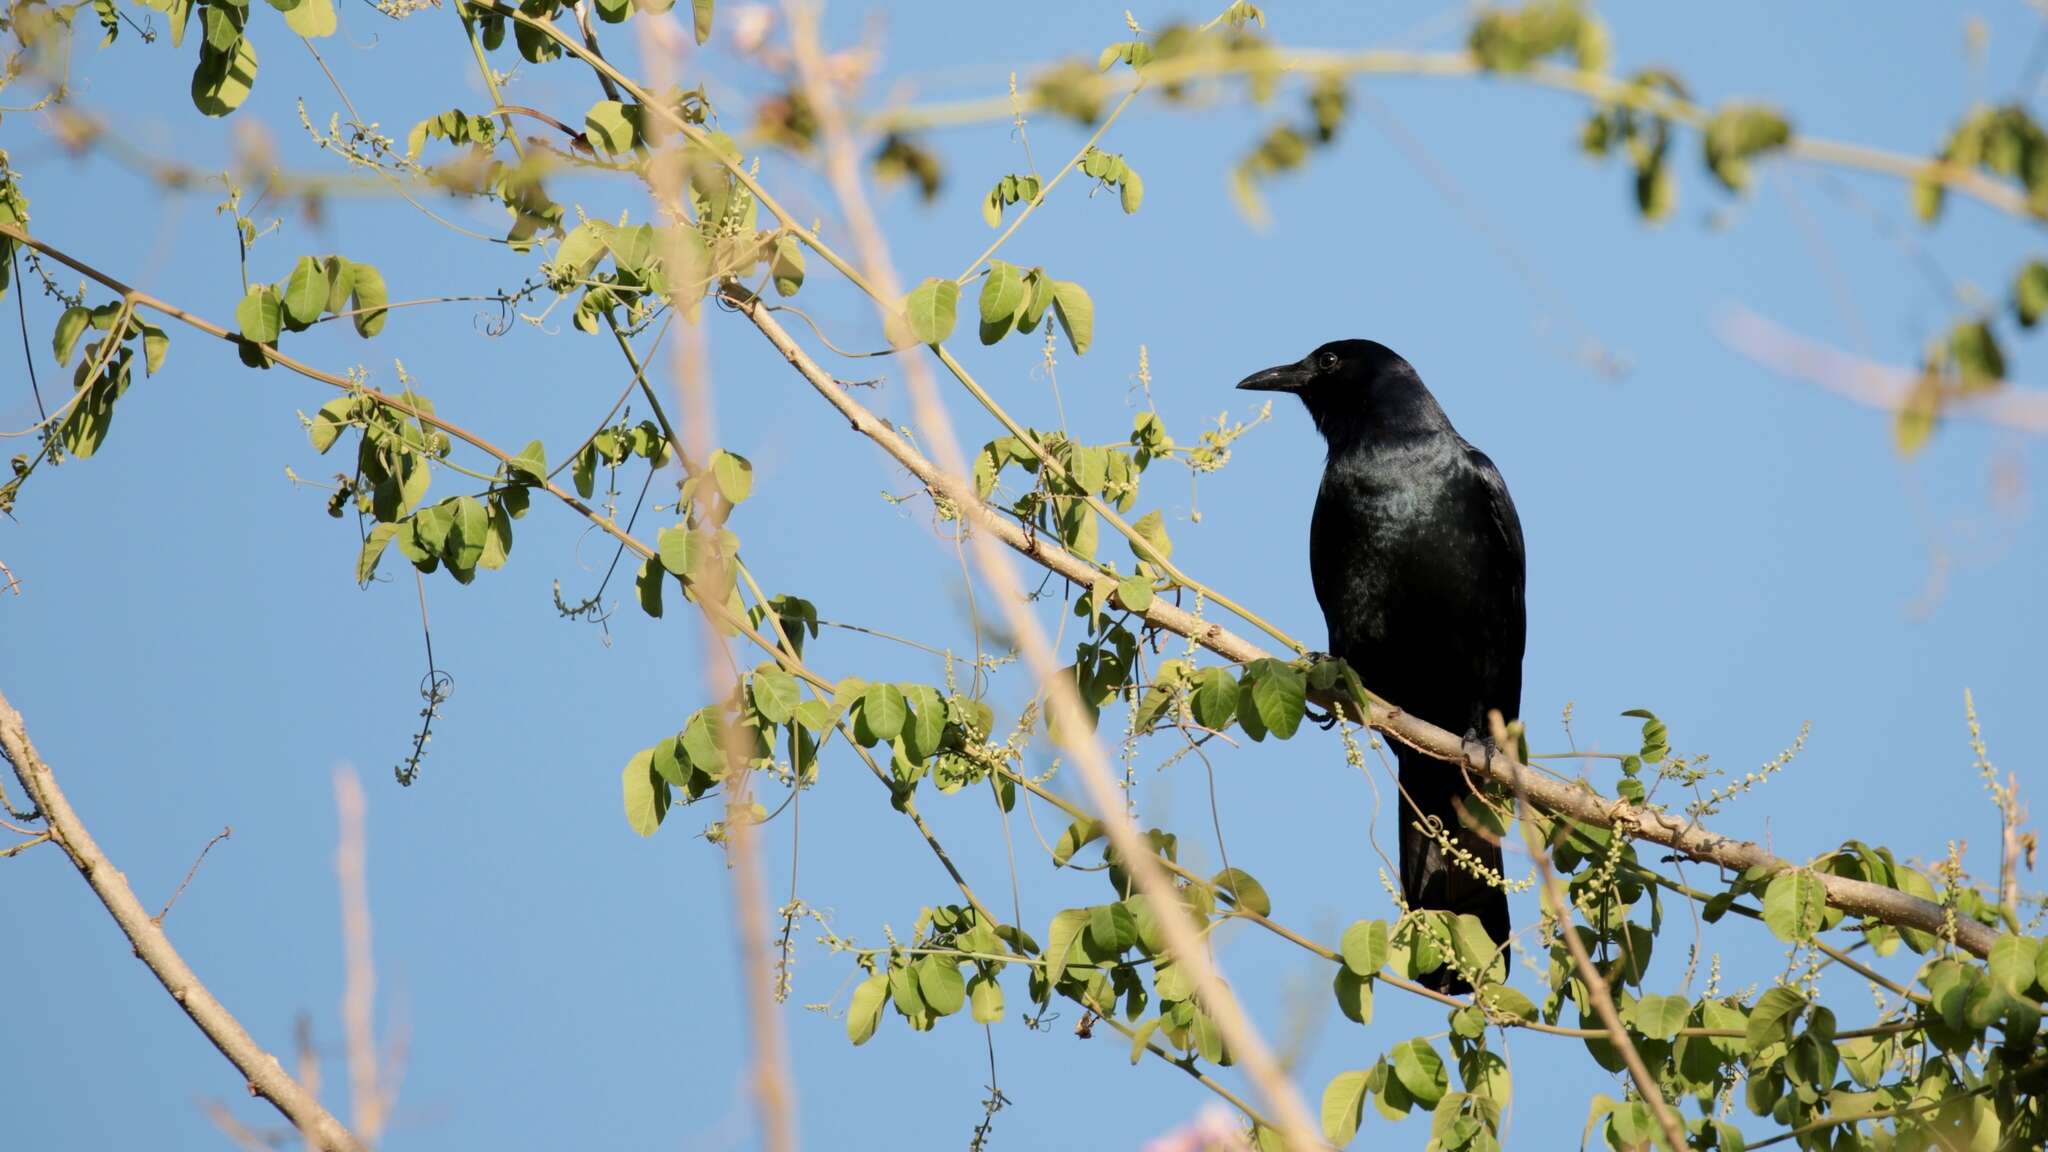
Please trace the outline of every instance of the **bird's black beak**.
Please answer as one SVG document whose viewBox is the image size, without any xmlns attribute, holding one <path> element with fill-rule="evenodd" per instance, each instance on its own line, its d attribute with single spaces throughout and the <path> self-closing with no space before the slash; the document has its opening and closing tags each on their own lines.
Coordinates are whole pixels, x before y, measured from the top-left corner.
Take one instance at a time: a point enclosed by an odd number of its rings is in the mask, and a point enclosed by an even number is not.
<svg viewBox="0 0 2048 1152">
<path fill-rule="evenodd" d="M 1241 390 L 1268 391 L 1298 393 L 1307 382 L 1307 374 L 1298 363 L 1270 368 L 1243 379 L 1236 387 Z"/>
</svg>

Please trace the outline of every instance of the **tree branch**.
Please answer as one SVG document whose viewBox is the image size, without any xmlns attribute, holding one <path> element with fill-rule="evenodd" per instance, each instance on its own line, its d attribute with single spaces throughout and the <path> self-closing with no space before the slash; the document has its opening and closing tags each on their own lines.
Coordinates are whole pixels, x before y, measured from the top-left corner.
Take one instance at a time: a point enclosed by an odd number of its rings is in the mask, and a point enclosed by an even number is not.
<svg viewBox="0 0 2048 1152">
<path fill-rule="evenodd" d="M 137 898 L 123 875 L 101 851 L 29 740 L 23 720 L 4 695 L 0 693 L 0 751 L 46 819 L 49 832 L 131 942 L 135 952 L 194 1023 L 247 1080 L 249 1091 L 270 1101 L 315 1147 L 333 1152 L 366 1152 L 365 1146 L 290 1075 L 273 1055 L 263 1049 L 199 980 Z"/>
</svg>

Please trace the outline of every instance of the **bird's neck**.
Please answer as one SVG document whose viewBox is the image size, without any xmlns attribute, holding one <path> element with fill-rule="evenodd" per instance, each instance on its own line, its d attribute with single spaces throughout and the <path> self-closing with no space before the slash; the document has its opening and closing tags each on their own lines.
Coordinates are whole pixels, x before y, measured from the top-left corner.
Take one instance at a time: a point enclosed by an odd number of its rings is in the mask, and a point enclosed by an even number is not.
<svg viewBox="0 0 2048 1152">
<path fill-rule="evenodd" d="M 1456 434 L 1443 410 L 1425 394 L 1392 404 L 1309 404 L 1310 413 L 1326 442 L 1331 460 L 1399 451 L 1453 440 Z"/>
</svg>

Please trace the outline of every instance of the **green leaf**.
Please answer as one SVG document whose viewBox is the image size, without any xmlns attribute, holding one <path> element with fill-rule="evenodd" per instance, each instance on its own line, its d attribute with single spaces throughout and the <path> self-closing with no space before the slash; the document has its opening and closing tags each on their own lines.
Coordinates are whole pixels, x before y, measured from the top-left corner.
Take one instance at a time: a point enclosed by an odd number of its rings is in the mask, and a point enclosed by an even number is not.
<svg viewBox="0 0 2048 1152">
<path fill-rule="evenodd" d="M 558 246 L 553 263 L 558 269 L 570 276 L 580 278 L 588 276 L 607 251 L 612 226 L 602 221 L 586 220 L 567 233 Z"/>
<path fill-rule="evenodd" d="M 1348 1145 L 1356 1135 L 1367 1094 L 1369 1071 L 1355 1070 L 1340 1073 L 1326 1086 L 1321 1103 L 1321 1123 L 1324 1136 L 1335 1147 L 1342 1148 Z"/>
<path fill-rule="evenodd" d="M 1084 500 L 1077 498 L 1066 498 L 1057 517 L 1061 540 L 1067 549 L 1083 559 L 1093 560 L 1099 540 L 1099 526 L 1094 508 Z"/>
<path fill-rule="evenodd" d="M 1145 544 L 1142 548 L 1135 540 L 1131 545 L 1134 556 L 1141 561 L 1152 563 L 1170 559 L 1173 550 L 1171 541 L 1164 527 L 1163 518 L 1159 511 L 1155 510 L 1146 514 L 1132 525 L 1134 531 Z"/>
<path fill-rule="evenodd" d="M 1260 883 L 1248 873 L 1233 866 L 1218 872 L 1211 880 L 1211 884 L 1232 894 L 1235 902 L 1239 907 L 1262 916 L 1270 915 L 1271 903 L 1269 895 Z"/>
<path fill-rule="evenodd" d="M 655 235 L 651 225 L 643 224 L 633 227 L 615 227 L 605 239 L 606 247 L 611 251 L 616 267 L 622 271 L 642 273 L 653 259 L 655 252 Z"/>
<path fill-rule="evenodd" d="M 919 959 L 916 966 L 917 980 L 924 1004 L 939 1016 L 948 1016 L 958 1011 L 965 1005 L 965 984 L 956 961 L 948 957 L 927 954 Z"/>
<path fill-rule="evenodd" d="M 1672 1041 L 1685 1024 L 1690 1011 L 1690 1004 L 1684 997 L 1673 995 L 1649 995 L 1641 998 L 1632 1007 L 1632 1022 L 1637 1031 L 1650 1039 Z"/>
<path fill-rule="evenodd" d="M 1195 722 L 1206 729 L 1220 731 L 1228 727 L 1236 711 L 1237 685 L 1227 667 L 1213 666 L 1202 670 L 1193 677 L 1194 686 L 1190 702 Z"/>
<path fill-rule="evenodd" d="M 259 285 L 250 290 L 236 307 L 236 318 L 240 333 L 244 339 L 257 344 L 275 344 L 281 330 L 281 305 L 274 288 L 268 285 Z"/>
<path fill-rule="evenodd" d="M 1149 610 L 1154 594 L 1150 580 L 1144 577 L 1134 575 L 1119 581 L 1116 587 L 1116 593 L 1118 600 L 1127 610 L 1141 614 Z"/>
<path fill-rule="evenodd" d="M 191 83 L 191 99 L 203 115 L 218 117 L 230 114 L 246 100 L 258 71 L 257 55 L 251 41 L 237 33 L 232 46 L 214 50 L 203 46 Z M 209 6 L 205 11 L 209 17 L 221 9 Z"/>
<path fill-rule="evenodd" d="M 1052 855 L 1053 862 L 1056 868 L 1065 866 L 1078 851 L 1104 835 L 1104 828 L 1101 822 L 1092 818 L 1080 818 L 1071 823 L 1055 844 Z"/>
<path fill-rule="evenodd" d="M 939 344 L 949 337 L 955 324 L 959 290 L 957 283 L 949 279 L 927 278 L 907 296 L 903 308 L 903 319 L 909 340 L 896 340 L 900 344 L 910 343 Z"/>
<path fill-rule="evenodd" d="M 505 470 L 530 484 L 546 484 L 548 480 L 548 449 L 537 440 L 529 440 L 519 454 L 506 462 Z"/>
<path fill-rule="evenodd" d="M 285 11 L 284 22 L 291 25 L 292 32 L 309 40 L 317 40 L 323 36 L 332 36 L 337 25 L 334 16 L 334 0 L 300 0 Z"/>
<path fill-rule="evenodd" d="M 736 506 L 747 499 L 751 491 L 753 480 L 751 463 L 744 457 L 721 449 L 714 452 L 711 458 L 710 467 L 714 481 L 719 491 L 728 503 Z"/>
<path fill-rule="evenodd" d="M 1022 275 L 1016 266 L 1000 260 L 992 260 L 979 297 L 980 339 L 985 344 L 994 344 L 1009 332 L 1030 296 Z"/>
<path fill-rule="evenodd" d="M 1486 987 L 1479 995 L 1490 1008 L 1498 1015 L 1524 1020 L 1534 1020 L 1537 1016 L 1537 1008 L 1527 995 L 1506 984 L 1494 984 Z"/>
<path fill-rule="evenodd" d="M 1763 916 L 1767 926 L 1776 937 L 1789 942 L 1802 942 L 1811 940 L 1820 927 L 1826 905 L 1825 890 L 1819 878 L 1809 869 L 1794 869 L 1779 874 L 1770 881 L 1763 902 Z"/>
<path fill-rule="evenodd" d="M 668 785 L 652 770 L 653 750 L 647 749 L 635 754 L 622 772 L 625 812 L 629 824 L 636 833 L 643 837 L 651 836 L 660 824 L 668 806 Z"/>
<path fill-rule="evenodd" d="M 1071 948 L 1091 919 L 1090 909 L 1067 909 L 1056 914 L 1049 925 L 1046 950 L 1041 954 L 1046 963 L 1046 978 L 1049 985 L 1056 987 L 1065 969 Z"/>
<path fill-rule="evenodd" d="M 1306 685 L 1304 674 L 1294 667 L 1274 661 L 1265 661 L 1250 686 L 1251 702 L 1264 726 L 1280 739 L 1288 739 L 1295 733 L 1305 715 Z"/>
<path fill-rule="evenodd" d="M 2048 313 L 2048 264 L 2040 260 L 2028 261 L 2016 277 L 2013 292 L 2013 307 L 2015 315 L 2022 327 L 2032 328 L 2044 313 Z"/>
<path fill-rule="evenodd" d="M 143 324 L 142 330 L 145 359 L 145 375 L 153 376 L 161 367 L 168 350 L 169 338 L 164 330 L 153 325 Z"/>
<path fill-rule="evenodd" d="M 1017 320 L 1018 329 L 1028 333 L 1035 329 L 1046 311 L 1054 303 L 1054 284 L 1042 269 L 1034 268 L 1026 276 L 1026 282 L 1031 294 Z"/>
<path fill-rule="evenodd" d="M 778 668 L 764 667 L 754 673 L 751 682 L 752 697 L 756 708 L 771 724 L 780 725 L 790 722 L 801 699 L 800 686 L 794 677 Z"/>
<path fill-rule="evenodd" d="M 2025 996 L 2034 982 L 2041 951 L 2039 941 L 2033 938 L 2003 933 L 1994 944 L 1988 955 L 1989 972 L 1994 986 L 2009 997 Z"/>
<path fill-rule="evenodd" d="M 846 1023 L 848 1037 L 855 1046 L 863 1044 L 874 1035 L 888 997 L 889 983 L 887 975 L 877 971 L 856 987 L 848 1009 Z"/>
<path fill-rule="evenodd" d="M 1340 967 L 1335 974 L 1333 988 L 1340 1010 L 1348 1018 L 1361 1025 L 1370 1025 L 1372 1019 L 1373 999 L 1373 980 L 1360 976 L 1347 967 Z"/>
<path fill-rule="evenodd" d="M 1789 1042 L 1793 1024 L 1807 1006 L 1807 1001 L 1798 991 L 1781 985 L 1770 988 L 1760 997 L 1750 1013 L 1745 1029 L 1748 1046 L 1752 1053 L 1758 1051 L 1775 1042 Z"/>
<path fill-rule="evenodd" d="M 885 743 L 893 740 L 900 734 L 909 714 L 905 698 L 899 689 L 890 684 L 875 684 L 869 686 L 860 698 L 860 709 L 856 724 L 856 734 L 864 744 Z"/>
<path fill-rule="evenodd" d="M 1094 316 L 1091 298 L 1079 284 L 1071 281 L 1054 281 L 1052 285 L 1054 306 L 1062 327 L 1067 334 L 1072 348 L 1076 355 L 1085 354 L 1092 341 Z"/>
<path fill-rule="evenodd" d="M 377 268 L 367 264 L 355 264 L 351 295 L 351 310 L 356 313 L 352 318 L 357 334 L 366 339 L 374 336 L 382 330 L 388 314 L 386 310 L 389 300 L 385 282 Z"/>
<path fill-rule="evenodd" d="M 636 130 L 623 105 L 619 101 L 605 100 L 592 106 L 585 117 L 585 137 L 592 146 L 605 154 L 615 157 L 630 153 L 638 141 Z"/>
<path fill-rule="evenodd" d="M 639 603 L 645 613 L 652 618 L 661 618 L 663 611 L 662 593 L 664 583 L 668 574 L 658 557 L 650 557 L 643 560 L 635 580 L 635 586 Z"/>
<path fill-rule="evenodd" d="M 1121 208 L 1127 214 L 1134 214 L 1140 209 L 1143 197 L 1143 183 L 1138 173 L 1126 164 L 1118 182 Z"/>
<path fill-rule="evenodd" d="M 971 1008 L 971 1016 L 977 1023 L 990 1024 L 999 1023 L 1003 1018 L 1005 1010 L 1003 989 L 997 980 L 979 972 L 966 985 Z"/>
<path fill-rule="evenodd" d="M 1448 1089 L 1448 1076 L 1444 1063 L 1428 1040 L 1417 1037 L 1398 1045 L 1390 1052 L 1396 1077 L 1414 1100 L 1425 1108 L 1433 1109 Z"/>
<path fill-rule="evenodd" d="M 366 537 L 358 559 L 356 576 L 358 584 L 367 584 L 374 573 L 377 563 L 398 530 L 398 524 L 386 522 L 374 525 Z"/>
<path fill-rule="evenodd" d="M 1378 973 L 1385 963 L 1388 954 L 1389 926 L 1384 920 L 1357 921 L 1345 930 L 1340 943 L 1340 949 L 1346 969 L 1361 977 L 1370 977 Z"/>
<path fill-rule="evenodd" d="M 696 43 L 701 46 L 707 42 L 712 30 L 714 7 L 714 0 L 692 0 L 693 20 L 693 33 Z"/>
<path fill-rule="evenodd" d="M 453 569 L 474 569 L 482 557 L 487 544 L 490 530 L 489 515 L 484 505 L 473 497 L 464 494 L 456 499 L 451 509 L 452 530 L 445 547 L 444 557 Z"/>
<path fill-rule="evenodd" d="M 53 339 L 53 349 L 59 365 L 68 365 L 78 338 L 85 330 L 91 317 L 91 310 L 81 306 L 67 307 L 57 323 Z"/>
<path fill-rule="evenodd" d="M 786 232 L 778 235 L 770 257 L 770 273 L 778 294 L 784 298 L 796 295 L 805 281 L 805 257 L 801 241 L 794 235 Z"/>
</svg>

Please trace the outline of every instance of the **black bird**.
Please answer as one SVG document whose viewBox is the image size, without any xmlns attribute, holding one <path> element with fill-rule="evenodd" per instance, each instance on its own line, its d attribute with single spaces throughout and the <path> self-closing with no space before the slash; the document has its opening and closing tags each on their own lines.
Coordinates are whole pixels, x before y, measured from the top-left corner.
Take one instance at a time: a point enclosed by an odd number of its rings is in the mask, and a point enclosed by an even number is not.
<svg viewBox="0 0 2048 1152">
<path fill-rule="evenodd" d="M 1411 364 L 1388 348 L 1364 339 L 1325 344 L 1299 362 L 1262 371 L 1240 382 L 1239 389 L 1291 392 L 1302 400 L 1329 448 L 1311 526 L 1310 563 L 1314 590 L 1326 618 L 1329 652 L 1347 661 L 1377 695 L 1439 727 L 1490 743 L 1487 711 L 1518 717 L 1526 626 L 1524 538 L 1507 486 L 1491 460 L 1461 437 Z M 1474 915 L 1497 945 L 1506 941 L 1510 924 L 1505 893 L 1448 859 L 1437 841 L 1414 828 L 1418 818 L 1435 817 L 1457 845 L 1498 876 L 1502 862 L 1500 843 L 1461 820 L 1459 809 L 1471 803 L 1472 785 L 1459 767 L 1396 744 L 1403 804 L 1400 838 L 1400 881 L 1409 907 Z M 1424 981 L 1444 992 L 1465 991 L 1465 982 L 1445 967 Z"/>
</svg>

